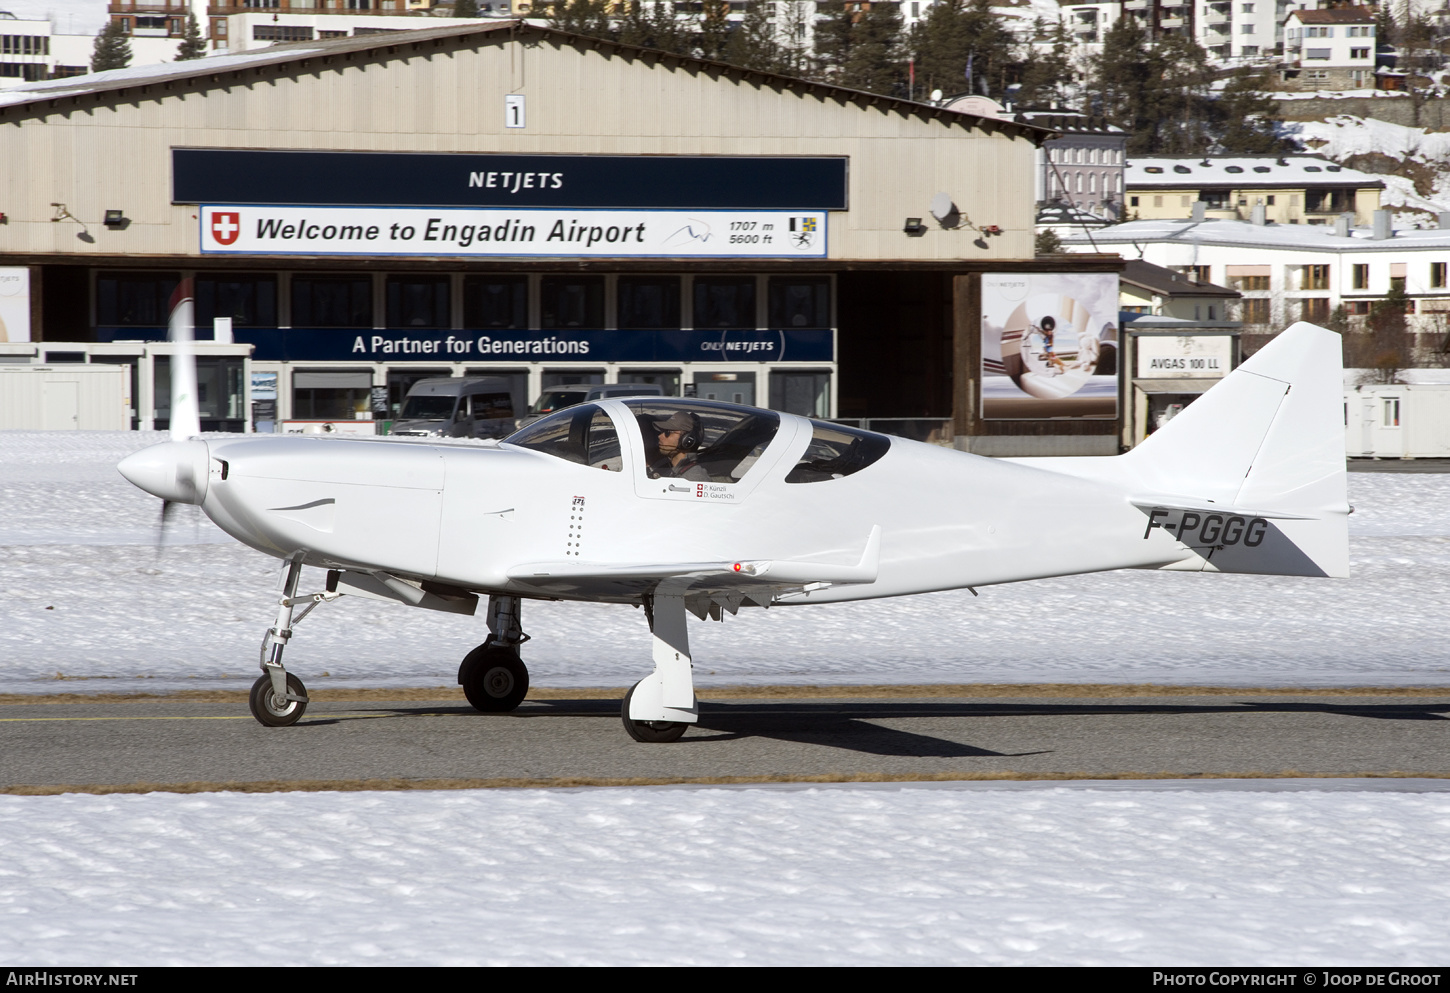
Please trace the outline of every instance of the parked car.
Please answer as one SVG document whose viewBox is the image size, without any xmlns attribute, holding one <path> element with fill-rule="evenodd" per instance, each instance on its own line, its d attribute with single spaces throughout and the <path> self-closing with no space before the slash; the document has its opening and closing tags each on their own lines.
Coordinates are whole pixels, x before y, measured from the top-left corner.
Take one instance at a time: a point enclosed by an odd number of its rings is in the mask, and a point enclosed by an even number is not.
<svg viewBox="0 0 1450 993">
<path fill-rule="evenodd" d="M 399 417 L 394 423 L 390 433 L 396 436 L 435 437 L 501 438 L 514 431 L 517 412 L 522 408 L 521 397 L 514 397 L 511 381 L 496 377 L 448 377 L 424 379 L 413 384 L 405 398 Z"/>
<path fill-rule="evenodd" d="M 527 414 L 518 420 L 516 425 L 520 428 L 554 411 L 580 403 L 609 398 L 665 395 L 661 386 L 651 384 L 617 383 L 619 384 L 597 385 L 583 384 L 553 387 L 543 390 Z"/>
</svg>

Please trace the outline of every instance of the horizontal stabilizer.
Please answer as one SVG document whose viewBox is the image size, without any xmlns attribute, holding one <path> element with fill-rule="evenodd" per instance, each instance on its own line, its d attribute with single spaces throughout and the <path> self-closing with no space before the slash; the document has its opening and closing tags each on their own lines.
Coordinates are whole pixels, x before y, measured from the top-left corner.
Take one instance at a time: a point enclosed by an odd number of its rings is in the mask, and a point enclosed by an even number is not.
<svg viewBox="0 0 1450 993">
<path fill-rule="evenodd" d="M 1314 516 L 1280 511 L 1273 511 L 1220 504 L 1211 500 L 1179 497 L 1146 495 L 1129 497 L 1129 501 L 1136 507 L 1149 511 L 1157 509 L 1243 517 L 1282 520 L 1314 520 Z"/>
</svg>

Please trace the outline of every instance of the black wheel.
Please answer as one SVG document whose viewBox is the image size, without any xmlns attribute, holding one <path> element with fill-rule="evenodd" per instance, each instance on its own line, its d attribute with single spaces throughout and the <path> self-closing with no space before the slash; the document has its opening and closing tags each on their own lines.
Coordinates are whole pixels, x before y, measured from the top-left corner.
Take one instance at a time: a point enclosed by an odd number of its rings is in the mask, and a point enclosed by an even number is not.
<svg viewBox="0 0 1450 993">
<path fill-rule="evenodd" d="M 481 645 L 468 654 L 460 665 L 459 680 L 471 705 L 482 712 L 505 712 L 517 709 L 528 691 L 529 681 L 527 669 L 520 659 L 515 649 L 501 646 Z"/>
<path fill-rule="evenodd" d="M 629 716 L 630 704 L 634 692 L 639 684 L 637 682 L 629 691 L 624 699 L 621 712 L 622 721 L 628 734 L 636 741 L 650 743 L 664 743 L 675 742 L 681 738 L 690 725 L 682 722 L 652 721 L 636 721 Z"/>
<path fill-rule="evenodd" d="M 271 727 L 283 727 L 295 724 L 306 712 L 307 703 L 298 701 L 278 699 L 274 692 L 270 675 L 263 674 L 254 684 L 251 690 L 249 702 L 252 715 L 263 725 Z M 286 677 L 286 686 L 289 695 L 306 697 L 305 686 L 296 676 L 289 673 Z"/>
</svg>

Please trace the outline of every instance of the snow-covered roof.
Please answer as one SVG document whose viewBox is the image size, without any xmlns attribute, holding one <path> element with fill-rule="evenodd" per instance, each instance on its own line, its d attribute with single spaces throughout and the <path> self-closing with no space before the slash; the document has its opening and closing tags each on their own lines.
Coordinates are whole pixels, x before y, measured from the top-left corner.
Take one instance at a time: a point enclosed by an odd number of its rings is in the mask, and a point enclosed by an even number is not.
<svg viewBox="0 0 1450 993">
<path fill-rule="evenodd" d="M 1109 219 L 1069 203 L 1054 200 L 1042 207 L 1036 215 L 1035 221 L 1036 225 L 1084 225 L 1098 227 L 1112 223 Z"/>
<path fill-rule="evenodd" d="M 1050 110 L 1026 110 L 1017 114 L 1015 119 L 1044 127 L 1048 127 L 1066 134 L 1087 133 L 1115 135 L 1126 135 L 1126 130 L 1100 117 L 1093 117 L 1074 111 Z"/>
<path fill-rule="evenodd" d="M 1295 187 L 1343 186 L 1382 188 L 1384 184 L 1379 177 L 1339 165 L 1321 156 L 1305 155 L 1281 156 L 1135 157 L 1125 164 L 1125 183 L 1128 188 L 1174 188 L 1215 186 L 1242 187 L 1289 186 Z"/>
<path fill-rule="evenodd" d="M 1126 222 L 1093 231 L 1091 242 L 1100 248 L 1169 241 L 1187 244 L 1280 248 L 1328 252 L 1359 251 L 1450 250 L 1450 229 L 1417 230 L 1399 228 L 1390 239 L 1374 240 L 1370 229 L 1351 229 L 1349 237 L 1338 237 L 1330 225 L 1292 225 L 1272 224 L 1258 225 L 1242 221 L 1222 220 L 1154 219 Z M 1089 238 L 1072 232 L 1061 237 L 1065 245 L 1090 245 Z"/>
</svg>

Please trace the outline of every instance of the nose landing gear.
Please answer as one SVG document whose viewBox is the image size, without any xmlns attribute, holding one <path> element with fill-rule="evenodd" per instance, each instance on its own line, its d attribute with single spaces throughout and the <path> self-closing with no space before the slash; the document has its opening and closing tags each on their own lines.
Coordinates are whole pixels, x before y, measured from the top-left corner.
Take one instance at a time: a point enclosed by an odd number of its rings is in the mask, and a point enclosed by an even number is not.
<svg viewBox="0 0 1450 993">
<path fill-rule="evenodd" d="M 271 727 L 283 727 L 295 724 L 303 716 L 309 702 L 304 684 L 294 675 L 286 671 L 282 663 L 283 651 L 292 634 L 292 628 L 318 605 L 335 599 L 340 595 L 334 591 L 296 596 L 302 562 L 299 556 L 286 562 L 276 622 L 265 634 L 261 648 L 260 663 L 263 674 L 252 686 L 249 699 L 250 711 L 259 723 Z M 308 604 L 294 618 L 294 606 Z"/>
</svg>

